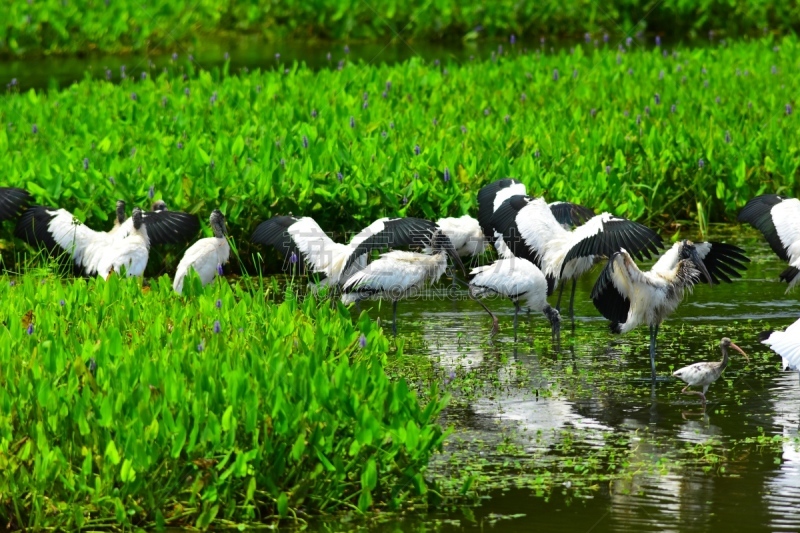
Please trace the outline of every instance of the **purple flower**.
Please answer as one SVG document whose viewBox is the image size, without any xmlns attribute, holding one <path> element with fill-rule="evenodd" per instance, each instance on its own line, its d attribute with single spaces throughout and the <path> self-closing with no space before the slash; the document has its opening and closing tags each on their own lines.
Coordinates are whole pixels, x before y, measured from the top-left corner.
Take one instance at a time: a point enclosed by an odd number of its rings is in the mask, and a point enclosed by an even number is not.
<svg viewBox="0 0 800 533">
<path fill-rule="evenodd" d="M 485 108 L 483 113 L 484 113 L 485 116 L 489 116 L 490 112 L 491 112 L 489 108 Z"/>
<path fill-rule="evenodd" d="M 110 81 L 112 78 L 112 72 L 111 70 L 106 68 L 105 72 L 105 76 L 106 80 Z"/>
<path fill-rule="evenodd" d="M 213 159 L 211 160 L 210 160 L 209 164 L 211 169 L 214 169 L 215 167 L 215 163 Z"/>
<path fill-rule="evenodd" d="M 12 280 L 9 283 L 9 285 L 10 287 L 14 287 L 16 285 L 16 281 Z"/>
<path fill-rule="evenodd" d="M 611 166 L 607 165 L 605 168 L 605 170 L 606 174 L 610 174 L 611 170 Z"/>
<path fill-rule="evenodd" d="M 645 106 L 645 107 L 644 111 L 646 115 L 650 115 L 650 108 L 649 106 Z"/>
<path fill-rule="evenodd" d="M 285 166 L 285 159 L 283 158 L 281 158 L 279 162 L 279 163 L 281 166 Z"/>
<path fill-rule="evenodd" d="M 641 115 L 637 115 L 636 122 L 637 125 L 640 125 L 641 123 Z"/>
<path fill-rule="evenodd" d="M 677 109 L 675 104 L 672 104 L 670 108 L 671 113 L 675 114 Z"/>
<path fill-rule="evenodd" d="M 785 114 L 787 115 L 791 115 L 792 113 L 792 108 L 791 104 L 787 103 L 785 106 Z M 749 103 L 749 106 L 752 106 L 752 103 Z"/>
<path fill-rule="evenodd" d="M 194 58 L 193 54 L 188 54 L 188 58 L 190 62 L 194 62 Z"/>
<path fill-rule="evenodd" d="M 408 200 L 406 196 L 404 196 L 402 200 L 402 204 L 405 205 L 407 204 Z"/>
<path fill-rule="evenodd" d="M 527 96 L 526 93 L 521 93 L 520 100 L 523 102 L 527 100 Z"/>
<path fill-rule="evenodd" d="M 179 141 L 176 146 L 178 147 L 176 148 L 180 150 L 183 149 L 183 143 Z"/>
<path fill-rule="evenodd" d="M 629 47 L 631 46 L 632 42 L 633 39 L 630 36 L 626 38 L 626 46 Z"/>
<path fill-rule="evenodd" d="M 337 70 L 342 70 L 344 65 L 344 60 L 339 60 L 337 64 Z"/>
<path fill-rule="evenodd" d="M 61 299 L 59 303 L 61 307 L 64 307 L 65 305 L 65 300 Z"/>
<path fill-rule="evenodd" d="M 559 79 L 559 74 L 558 69 L 554 69 L 553 72 L 553 79 L 554 81 L 558 81 Z"/>
<path fill-rule="evenodd" d="M 216 320 L 214 323 L 213 330 L 215 334 L 219 334 L 221 331 L 221 325 L 219 320 Z"/>
<path fill-rule="evenodd" d="M 355 120 L 353 116 L 351 116 L 349 122 L 351 128 L 354 128 L 355 126 Z"/>
<path fill-rule="evenodd" d="M 659 93 L 655 93 L 654 98 L 655 105 L 660 105 L 660 97 Z"/>
<path fill-rule="evenodd" d="M 317 118 L 318 114 L 317 110 L 316 109 L 312 109 L 311 113 L 311 117 L 313 118 Z"/>
<path fill-rule="evenodd" d="M 661 45 L 661 39 L 659 35 L 655 36 L 655 46 L 660 47 Z"/>
<path fill-rule="evenodd" d="M 545 37 L 540 37 L 540 45 L 544 45 L 545 41 Z"/>
<path fill-rule="evenodd" d="M 359 343 L 361 348 L 365 348 L 367 344 L 367 340 L 364 334 L 361 334 L 360 338 L 359 339 Z"/>
<path fill-rule="evenodd" d="M 777 67 L 774 65 L 773 64 L 771 68 L 771 72 L 774 76 L 774 74 L 777 74 Z"/>
<path fill-rule="evenodd" d="M 387 131 L 383 130 L 381 133 L 382 137 L 386 138 L 388 134 Z"/>
<path fill-rule="evenodd" d="M 387 81 L 385 85 L 386 89 L 386 91 L 389 91 L 391 89 L 392 85 L 391 81 Z"/>
<path fill-rule="evenodd" d="M 387 91 L 383 91 L 382 94 L 382 98 L 386 99 L 388 96 Z"/>
<path fill-rule="evenodd" d="M 295 264 L 298 262 L 298 258 L 295 252 L 293 251 L 292 250 L 290 257 L 290 262 L 291 264 Z"/>
<path fill-rule="evenodd" d="M 336 176 L 337 176 L 338 181 L 341 182 L 343 181 L 343 174 L 341 172 L 337 172 Z"/>
<path fill-rule="evenodd" d="M 594 118 L 596 116 L 597 110 L 594 108 L 593 107 L 590 111 L 590 116 Z"/>
<path fill-rule="evenodd" d="M 330 62 L 332 58 L 332 56 L 330 52 L 329 51 L 326 55 L 326 60 Z"/>
<path fill-rule="evenodd" d="M 256 87 L 256 92 L 259 93 L 261 92 L 262 88 L 262 87 L 259 83 Z"/>
<path fill-rule="evenodd" d="M 186 97 L 190 96 L 190 89 L 191 88 L 187 87 L 185 88 L 184 89 L 184 93 Z"/>
<path fill-rule="evenodd" d="M 516 42 L 516 36 L 513 34 L 512 33 L 509 39 L 511 45 L 514 45 Z"/>
<path fill-rule="evenodd" d="M 281 54 L 280 53 L 276 53 L 275 56 L 274 55 L 276 61 L 279 61 L 281 56 Z"/>
<path fill-rule="evenodd" d="M 576 79 L 577 79 L 578 75 L 578 69 L 573 69 L 573 78 Z"/>
<path fill-rule="evenodd" d="M 309 145 L 309 142 L 307 136 L 304 135 L 302 140 L 303 146 L 303 147 L 307 149 Z"/>
<path fill-rule="evenodd" d="M 84 170 L 88 170 L 89 164 L 89 160 L 88 158 L 84 158 L 82 164 L 83 164 L 83 168 Z"/>
<path fill-rule="evenodd" d="M 136 101 L 137 99 L 137 94 L 134 92 L 133 91 L 130 95 L 131 100 Z"/>
<path fill-rule="evenodd" d="M 33 124 L 32 127 L 32 133 L 34 134 L 38 134 L 38 128 L 36 124 Z"/>
<path fill-rule="evenodd" d="M 120 76 L 123 80 L 126 76 L 126 66 L 124 65 L 123 64 L 120 68 Z"/>
<path fill-rule="evenodd" d="M 718 96 L 715 98 L 715 102 L 718 104 L 720 104 L 721 100 L 719 96 Z"/>
<path fill-rule="evenodd" d="M 732 142 L 731 136 L 729 131 L 727 130 L 726 129 L 725 136 L 725 142 L 729 144 Z"/>
<path fill-rule="evenodd" d="M 667 57 L 668 53 L 666 49 L 665 48 L 662 52 L 662 56 L 665 57 Z"/>
<path fill-rule="evenodd" d="M 163 97 L 161 101 L 161 103 L 162 107 L 166 107 L 168 102 L 168 98 L 167 97 Z"/>
<path fill-rule="evenodd" d="M 229 60 L 229 56 L 230 57 L 228 52 L 226 51 L 223 56 L 224 60 L 227 61 Z"/>
<path fill-rule="evenodd" d="M 449 182 L 451 178 L 449 168 L 447 167 L 445 167 L 443 178 L 445 183 Z"/>
<path fill-rule="evenodd" d="M 584 35 L 584 39 L 586 43 L 589 43 L 591 40 L 591 34 L 588 32 L 587 31 Z"/>
<path fill-rule="evenodd" d="M 210 98 L 209 101 L 212 106 L 218 99 L 217 93 L 215 90 L 214 92 Z"/>
<path fill-rule="evenodd" d="M 152 184 L 149 188 L 148 192 L 148 196 L 151 200 L 154 196 L 154 187 Z"/>
<path fill-rule="evenodd" d="M 142 71 L 140 75 L 141 80 L 146 80 L 147 76 L 147 73 L 143 71 Z"/>
<path fill-rule="evenodd" d="M 33 324 L 29 324 L 26 331 L 28 335 L 32 335 L 34 331 L 34 327 Z"/>
<path fill-rule="evenodd" d="M 435 118 L 432 119 L 432 124 L 434 127 L 438 125 L 438 120 Z"/>
<path fill-rule="evenodd" d="M 438 67 L 440 65 L 440 61 L 439 59 L 435 59 L 434 62 L 434 66 Z"/>
<path fill-rule="evenodd" d="M 343 49 L 345 54 L 349 54 L 350 53 L 350 49 L 348 45 L 345 45 Z"/>
<path fill-rule="evenodd" d="M 709 82 L 708 80 L 704 80 L 703 82 L 703 86 L 707 88 L 709 86 Z"/>
<path fill-rule="evenodd" d="M 364 92 L 363 95 L 363 99 L 365 102 L 368 98 L 368 92 Z"/>
<path fill-rule="evenodd" d="M 389 124 L 390 129 L 394 129 L 395 127 L 395 125 L 393 121 L 392 120 Z"/>
<path fill-rule="evenodd" d="M 536 150 L 534 154 L 535 159 L 540 157 L 540 151 L 538 150 Z"/>
<path fill-rule="evenodd" d="M 635 73 L 634 72 L 632 68 L 629 68 L 628 71 L 628 75 L 632 75 L 631 76 Z"/>
<path fill-rule="evenodd" d="M 368 101 L 364 100 L 362 105 L 362 109 L 364 109 L 368 108 Z"/>
<path fill-rule="evenodd" d="M 222 305 L 221 299 L 218 299 L 215 303 L 216 308 L 219 309 L 223 306 Z"/>
<path fill-rule="evenodd" d="M 658 79 L 661 80 L 664 78 L 664 72 L 662 69 L 659 73 L 659 75 Z"/>
<path fill-rule="evenodd" d="M 178 57 L 178 54 L 174 52 L 173 53 L 171 57 L 172 61 L 177 61 Z"/>
<path fill-rule="evenodd" d="M 698 166 L 700 169 L 704 168 L 705 164 L 705 163 L 703 159 L 704 158 L 700 158 L 698 162 Z"/>
<path fill-rule="evenodd" d="M 203 352 L 205 347 L 204 345 L 204 341 L 200 341 L 202 342 L 197 345 L 197 351 L 199 352 Z"/>
<path fill-rule="evenodd" d="M 421 149 L 419 145 L 418 144 L 414 146 L 414 151 L 415 155 L 420 155 L 421 151 Z"/>
<path fill-rule="evenodd" d="M 607 43 L 609 40 L 609 35 L 606 33 L 604 33 L 603 38 L 604 43 Z"/>
<path fill-rule="evenodd" d="M 218 263 L 216 271 L 219 276 L 223 276 L 224 275 L 224 271 L 223 267 L 221 263 Z"/>
<path fill-rule="evenodd" d="M 510 116 L 509 115 L 505 115 L 504 118 L 504 122 L 507 123 L 509 122 L 510 118 Z"/>
<path fill-rule="evenodd" d="M 112 186 L 116 185 L 116 184 L 115 180 L 113 176 L 109 176 L 109 180 L 112 185 Z"/>
<path fill-rule="evenodd" d="M 616 57 L 616 62 L 618 65 L 621 64 L 622 60 L 620 55 L 618 54 Z"/>
<path fill-rule="evenodd" d="M 623 115 L 624 113 L 624 116 L 628 117 L 630 113 L 629 114 L 629 110 L 625 109 L 627 110 L 624 110 Z"/>
</svg>

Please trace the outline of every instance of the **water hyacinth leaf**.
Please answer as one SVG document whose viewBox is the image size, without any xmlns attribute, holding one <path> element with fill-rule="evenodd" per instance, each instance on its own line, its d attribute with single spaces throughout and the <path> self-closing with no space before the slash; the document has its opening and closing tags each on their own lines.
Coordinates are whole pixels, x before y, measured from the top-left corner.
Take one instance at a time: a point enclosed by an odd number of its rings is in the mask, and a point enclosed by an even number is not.
<svg viewBox="0 0 800 533">
<path fill-rule="evenodd" d="M 288 498 L 285 492 L 281 492 L 278 498 L 276 503 L 278 514 L 281 518 L 285 518 L 288 513 Z"/>
<path fill-rule="evenodd" d="M 377 484 L 378 475 L 377 474 L 377 467 L 374 459 L 370 459 L 365 466 L 361 478 L 361 485 L 363 489 L 370 491 L 374 490 Z"/>
<path fill-rule="evenodd" d="M 113 440 L 110 440 L 107 445 L 105 452 L 104 457 L 108 460 L 114 465 L 120 464 L 121 459 L 116 446 Z"/>
</svg>

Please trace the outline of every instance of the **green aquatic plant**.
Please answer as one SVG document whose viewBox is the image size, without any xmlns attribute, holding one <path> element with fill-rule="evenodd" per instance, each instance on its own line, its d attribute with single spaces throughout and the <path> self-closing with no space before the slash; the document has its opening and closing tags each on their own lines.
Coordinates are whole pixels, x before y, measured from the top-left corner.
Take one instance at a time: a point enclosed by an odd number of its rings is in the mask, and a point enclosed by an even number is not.
<svg viewBox="0 0 800 533">
<path fill-rule="evenodd" d="M 175 295 L 166 276 L 143 287 L 135 280 L 77 280 L 67 284 L 53 278 L 28 275 L 12 280 L 0 278 L 0 297 L 4 303 L 0 343 L 0 522 L 19 528 L 44 529 L 113 528 L 228 525 L 349 510 L 365 512 L 374 508 L 395 508 L 409 501 L 424 501 L 429 487 L 424 474 L 431 455 L 440 448 L 446 434 L 436 421 L 448 398 L 433 390 L 423 405 L 402 379 L 390 380 L 384 370 L 388 341 L 366 315 L 354 323 L 345 307 L 307 298 L 300 302 L 289 293 L 281 305 L 271 302 L 267 292 L 217 282 L 203 288 L 195 274 L 186 279 L 185 300 Z"/>
</svg>

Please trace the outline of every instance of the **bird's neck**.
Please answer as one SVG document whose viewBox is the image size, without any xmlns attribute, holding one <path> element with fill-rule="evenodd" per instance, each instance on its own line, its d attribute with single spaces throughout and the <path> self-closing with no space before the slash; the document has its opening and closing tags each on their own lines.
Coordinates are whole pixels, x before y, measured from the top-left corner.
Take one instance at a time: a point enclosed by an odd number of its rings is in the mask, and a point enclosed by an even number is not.
<svg viewBox="0 0 800 533">
<path fill-rule="evenodd" d="M 722 346 L 721 349 L 723 357 L 721 362 L 720 369 L 724 370 L 728 364 L 729 359 L 728 355 L 728 351 L 726 347 Z"/>
</svg>

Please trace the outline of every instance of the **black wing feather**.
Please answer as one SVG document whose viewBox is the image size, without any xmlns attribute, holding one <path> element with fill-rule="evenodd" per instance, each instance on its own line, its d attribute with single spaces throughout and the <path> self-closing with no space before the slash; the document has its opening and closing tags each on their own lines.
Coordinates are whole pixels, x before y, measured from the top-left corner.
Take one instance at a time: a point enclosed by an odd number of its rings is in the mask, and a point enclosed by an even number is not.
<svg viewBox="0 0 800 533">
<path fill-rule="evenodd" d="M 615 324 L 624 323 L 627 319 L 630 308 L 630 301 L 618 292 L 612 281 L 613 261 L 614 255 L 609 260 L 601 273 L 592 290 L 591 297 L 594 305 L 601 315 Z"/>
<path fill-rule="evenodd" d="M 510 178 L 504 178 L 496 181 L 482 187 L 479 191 L 477 196 L 478 204 L 478 218 L 479 224 L 485 236 L 489 239 L 493 241 L 494 237 L 492 222 L 492 217 L 494 213 L 494 202 L 498 192 L 515 184 L 521 184 L 520 181 Z"/>
<path fill-rule="evenodd" d="M 9 187 L 0 187 L 0 221 L 9 220 L 15 218 L 21 214 L 30 201 L 30 194 L 24 189 Z"/>
<path fill-rule="evenodd" d="M 784 200 L 784 198 L 774 194 L 765 194 L 756 197 L 747 202 L 747 203 L 738 216 L 738 220 L 742 222 L 746 222 L 761 232 L 765 237 L 773 251 L 777 254 L 779 258 L 785 261 L 789 261 L 787 251 L 780 239 L 774 224 L 771 214 L 772 208 Z"/>
<path fill-rule="evenodd" d="M 701 258 L 712 279 L 712 284 L 718 284 L 722 281 L 727 283 L 731 283 L 733 278 L 740 278 L 742 274 L 738 271 L 743 271 L 747 268 L 745 264 L 751 261 L 744 254 L 744 250 L 736 246 L 719 242 L 708 242 L 711 246 L 706 256 Z"/>
<path fill-rule="evenodd" d="M 781 280 L 786 282 L 791 283 L 794 279 L 800 272 L 796 267 L 790 266 L 783 271 L 779 276 Z"/>
<path fill-rule="evenodd" d="M 24 240 L 33 246 L 43 247 L 52 252 L 60 248 L 58 244 L 52 236 L 49 230 L 49 223 L 55 217 L 47 212 L 50 210 L 56 210 L 43 206 L 32 206 L 25 210 L 22 214 L 17 222 L 14 233 L 16 237 Z"/>
<path fill-rule="evenodd" d="M 574 258 L 593 256 L 610 256 L 621 248 L 625 248 L 631 256 L 639 260 L 651 258 L 651 249 L 663 247 L 662 238 L 653 230 L 630 220 L 618 218 L 613 218 L 603 223 L 603 230 L 591 236 L 584 239 L 571 248 L 566 255 L 562 265 L 562 273 L 565 265 Z"/>
<path fill-rule="evenodd" d="M 256 228 L 251 236 L 251 242 L 273 247 L 279 251 L 287 261 L 293 252 L 297 258 L 303 258 L 303 266 L 307 266 L 307 259 L 301 252 L 288 230 L 293 225 L 300 219 L 292 216 L 276 216 L 260 223 Z M 291 267 L 289 263 L 284 263 L 284 271 Z"/>
<path fill-rule="evenodd" d="M 428 220 L 412 217 L 385 219 L 383 229 L 363 240 L 350 254 L 342 272 L 347 272 L 351 265 L 362 255 L 376 249 L 384 249 L 405 246 L 425 247 L 432 245 L 432 238 L 438 227 L 435 223 Z"/>
<path fill-rule="evenodd" d="M 160 210 L 158 211 L 151 211 L 143 213 L 143 221 L 146 227 L 149 240 L 151 244 L 178 244 L 187 242 L 197 235 L 200 229 L 200 224 L 198 216 L 178 211 Z"/>
<path fill-rule="evenodd" d="M 568 202 L 554 202 L 548 205 L 552 214 L 560 224 L 564 224 L 575 227 L 583 224 L 595 216 L 594 210 L 586 207 Z"/>
</svg>

